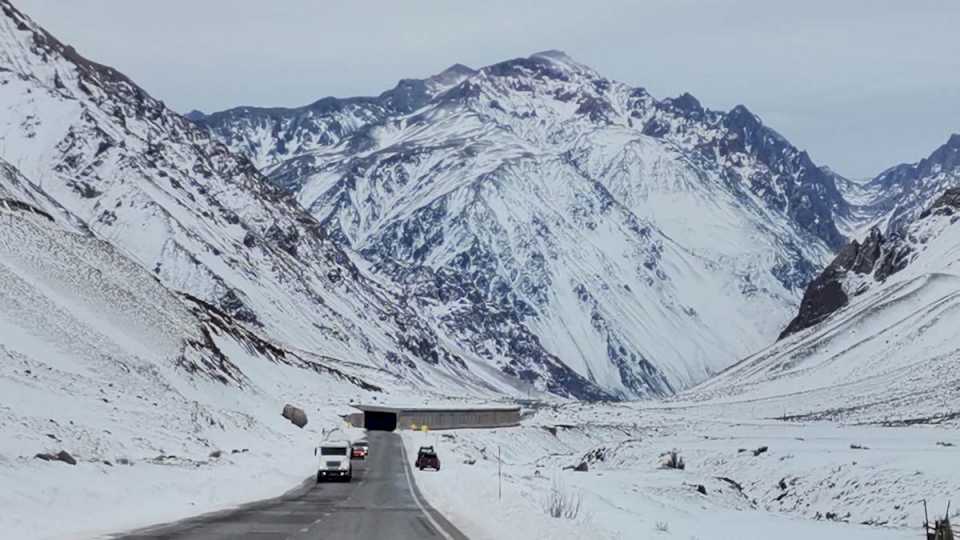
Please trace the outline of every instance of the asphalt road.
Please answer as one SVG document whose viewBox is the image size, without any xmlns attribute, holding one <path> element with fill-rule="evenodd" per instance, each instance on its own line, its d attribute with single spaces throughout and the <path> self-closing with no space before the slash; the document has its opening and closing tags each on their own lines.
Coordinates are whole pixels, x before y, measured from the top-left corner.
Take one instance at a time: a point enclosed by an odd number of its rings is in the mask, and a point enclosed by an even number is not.
<svg viewBox="0 0 960 540">
<path fill-rule="evenodd" d="M 236 509 L 203 515 L 173 523 L 151 527 L 114 537 L 126 540 L 221 540 L 226 539 L 269 540 L 306 540 L 310 539 L 339 540 L 411 539 L 466 540 L 465 536 L 426 503 L 413 482 L 410 458 L 403 451 L 401 439 L 397 434 L 385 432 L 369 432 L 370 456 L 366 461 L 354 461 L 353 483 L 316 483 L 313 477 L 306 479 L 302 485 L 283 496 L 242 506 Z"/>
</svg>

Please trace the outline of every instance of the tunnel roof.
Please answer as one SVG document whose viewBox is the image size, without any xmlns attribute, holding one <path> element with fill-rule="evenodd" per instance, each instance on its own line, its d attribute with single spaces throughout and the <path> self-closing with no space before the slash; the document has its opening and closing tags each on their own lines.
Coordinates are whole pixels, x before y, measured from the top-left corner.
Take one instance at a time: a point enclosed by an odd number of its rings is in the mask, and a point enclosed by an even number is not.
<svg viewBox="0 0 960 540">
<path fill-rule="evenodd" d="M 450 407 L 438 406 L 434 407 L 416 406 L 387 406 L 381 405 L 351 404 L 351 407 L 366 412 L 386 412 L 390 413 L 419 412 L 517 412 L 522 408 L 518 406 L 485 406 L 463 407 Z"/>
</svg>

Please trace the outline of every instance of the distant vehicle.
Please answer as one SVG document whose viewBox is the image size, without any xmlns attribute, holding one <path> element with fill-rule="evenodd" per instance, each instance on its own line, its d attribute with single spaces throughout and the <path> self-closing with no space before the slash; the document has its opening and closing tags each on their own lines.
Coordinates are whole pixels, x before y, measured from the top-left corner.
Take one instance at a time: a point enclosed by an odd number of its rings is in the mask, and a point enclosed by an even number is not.
<svg viewBox="0 0 960 540">
<path fill-rule="evenodd" d="M 439 472 L 440 468 L 440 459 L 432 446 L 424 446 L 419 449 L 415 465 L 421 471 L 427 468 L 432 468 Z"/>
<path fill-rule="evenodd" d="M 353 459 L 366 459 L 369 452 L 368 442 L 364 441 L 359 441 L 352 444 L 351 457 Z"/>
<path fill-rule="evenodd" d="M 315 452 L 319 458 L 319 463 L 316 481 L 319 483 L 326 479 L 338 479 L 350 482 L 352 478 L 352 465 L 350 460 L 351 450 L 351 443 L 347 441 L 339 441 L 335 442 L 324 442 Z"/>
</svg>

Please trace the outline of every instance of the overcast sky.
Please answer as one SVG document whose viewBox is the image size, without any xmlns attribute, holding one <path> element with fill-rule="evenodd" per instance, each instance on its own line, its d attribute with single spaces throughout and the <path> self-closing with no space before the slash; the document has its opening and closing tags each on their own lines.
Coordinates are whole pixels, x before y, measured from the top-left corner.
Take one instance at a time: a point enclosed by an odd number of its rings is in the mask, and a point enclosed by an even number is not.
<svg viewBox="0 0 960 540">
<path fill-rule="evenodd" d="M 960 128 L 960 0 L 647 0 L 630 2 L 610 0 L 487 0 L 480 2 L 422 0 L 13 0 L 16 5 L 88 58 L 119 68 L 156 96 L 183 113 L 195 108 L 210 112 L 238 105 L 303 105 L 325 96 L 373 95 L 393 86 L 399 78 L 425 77 L 458 62 L 477 67 L 547 49 L 560 49 L 610 78 L 646 88 L 658 98 L 689 91 L 710 108 L 727 109 L 742 102 L 817 161 L 851 177 L 873 176 L 889 165 L 923 158 Z"/>
</svg>

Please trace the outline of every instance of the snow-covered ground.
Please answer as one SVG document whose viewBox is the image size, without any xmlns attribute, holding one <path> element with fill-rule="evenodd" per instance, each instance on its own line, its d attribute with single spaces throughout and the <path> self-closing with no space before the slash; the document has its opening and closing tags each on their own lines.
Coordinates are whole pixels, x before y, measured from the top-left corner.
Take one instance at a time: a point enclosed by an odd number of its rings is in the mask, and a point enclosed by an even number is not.
<svg viewBox="0 0 960 540">
<path fill-rule="evenodd" d="M 350 411 L 346 403 L 389 393 L 389 378 L 372 369 L 338 365 L 280 349 L 252 333 L 164 288 L 153 276 L 104 241 L 67 229 L 38 210 L 14 205 L 9 192 L 0 185 L 0 444 L 0 538 L 83 538 L 177 518 L 283 493 L 310 475 L 314 462 L 311 448 L 331 429 L 342 429 L 346 438 L 360 435 L 347 429 L 339 415 Z M 305 408 L 310 422 L 302 431 L 280 416 L 286 402 Z M 68 451 L 78 464 L 38 460 L 35 454 Z M 374 384 L 385 392 L 371 391 Z"/>
<path fill-rule="evenodd" d="M 769 411 L 757 410 L 758 418 L 724 419 L 716 407 L 692 407 L 675 410 L 635 405 L 604 406 L 570 405 L 540 410 L 519 428 L 432 433 L 405 433 L 405 440 L 410 453 L 423 443 L 436 445 L 443 461 L 441 472 L 417 471 L 415 477 L 427 500 L 471 538 L 592 538 L 805 539 L 809 538 L 906 539 L 919 537 L 923 516 L 922 499 L 928 499 L 932 513 L 942 513 L 948 499 L 960 497 L 960 446 L 960 432 L 927 427 L 893 428 L 845 426 L 827 423 L 800 424 L 759 418 Z M 547 498 L 556 489 L 583 502 L 577 518 L 551 518 L 546 509 Z M 676 448 L 685 461 L 685 471 L 660 468 L 661 454 Z M 502 500 L 498 480 L 498 452 L 502 455 Z M 583 462 L 589 464 L 586 473 L 569 469 Z"/>
</svg>

